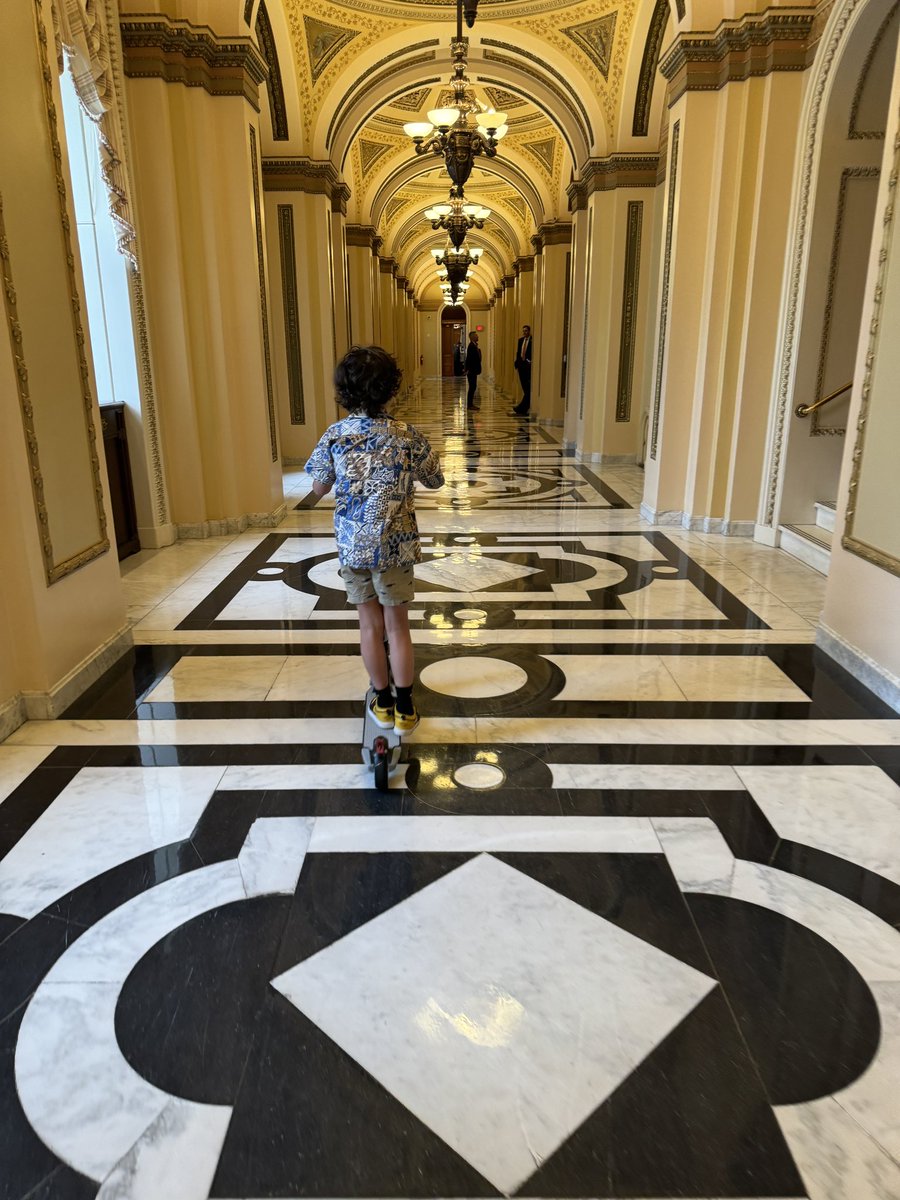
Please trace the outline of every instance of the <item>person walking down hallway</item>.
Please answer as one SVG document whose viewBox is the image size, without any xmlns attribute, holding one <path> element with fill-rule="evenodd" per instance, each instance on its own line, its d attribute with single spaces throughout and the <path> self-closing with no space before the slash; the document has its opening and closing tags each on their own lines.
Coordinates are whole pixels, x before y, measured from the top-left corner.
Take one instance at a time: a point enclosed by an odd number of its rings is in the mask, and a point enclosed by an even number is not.
<svg viewBox="0 0 900 1200">
<path fill-rule="evenodd" d="M 532 358 L 532 341 L 530 327 L 526 324 L 523 328 L 523 336 L 518 339 L 514 366 L 518 374 L 523 393 L 521 401 L 513 410 L 516 415 L 527 416 L 530 410 Z"/>
<path fill-rule="evenodd" d="M 482 353 L 478 344 L 479 340 L 478 333 L 473 331 L 469 333 L 469 342 L 467 348 L 465 362 L 465 372 L 468 380 L 467 409 L 475 408 L 474 400 L 478 379 L 482 369 Z"/>
</svg>

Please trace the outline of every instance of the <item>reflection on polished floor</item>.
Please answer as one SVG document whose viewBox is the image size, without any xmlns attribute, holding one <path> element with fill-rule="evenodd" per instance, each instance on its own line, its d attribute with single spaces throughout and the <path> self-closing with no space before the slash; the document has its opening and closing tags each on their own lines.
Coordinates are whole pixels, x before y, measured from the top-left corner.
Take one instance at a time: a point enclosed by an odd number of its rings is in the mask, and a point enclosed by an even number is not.
<svg viewBox="0 0 900 1200">
<path fill-rule="evenodd" d="M 385 795 L 374 790 L 358 751 L 364 679 L 354 619 L 337 574 L 329 500 L 315 503 L 301 470 L 285 476 L 290 515 L 280 528 L 178 545 L 125 563 L 137 648 L 57 721 L 28 723 L 0 747 L 0 1198 L 470 1197 L 483 1196 L 896 1200 L 900 1195 L 900 721 L 812 645 L 824 581 L 801 563 L 752 542 L 649 526 L 639 518 L 641 471 L 581 462 L 561 448 L 557 431 L 511 417 L 485 386 L 480 409 L 467 415 L 462 386 L 428 381 L 397 409 L 441 447 L 448 486 L 418 503 L 424 551 L 412 613 L 423 720 Z"/>
</svg>

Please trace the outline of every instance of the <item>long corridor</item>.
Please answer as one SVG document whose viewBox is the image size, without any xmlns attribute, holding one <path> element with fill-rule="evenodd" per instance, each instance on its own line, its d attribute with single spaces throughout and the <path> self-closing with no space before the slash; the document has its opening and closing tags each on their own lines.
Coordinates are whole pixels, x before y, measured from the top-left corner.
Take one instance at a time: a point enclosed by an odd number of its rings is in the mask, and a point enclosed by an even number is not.
<svg viewBox="0 0 900 1200">
<path fill-rule="evenodd" d="M 376 791 L 359 749 L 365 688 L 356 623 L 338 574 L 330 498 L 317 502 L 299 467 L 284 477 L 289 516 L 281 526 L 141 553 L 123 564 L 137 647 L 56 721 L 26 723 L 0 749 L 0 1198 L 163 1200 L 497 1196 L 889 1200 L 900 1198 L 900 725 L 896 714 L 813 647 L 824 578 L 785 554 L 746 540 L 651 526 L 640 518 L 641 470 L 583 462 L 561 447 L 558 430 L 510 415 L 511 401 L 482 386 L 477 410 L 466 412 L 464 382 L 430 380 L 396 407 L 440 449 L 448 484 L 416 499 L 424 555 L 411 612 L 422 720 L 386 793 Z"/>
</svg>

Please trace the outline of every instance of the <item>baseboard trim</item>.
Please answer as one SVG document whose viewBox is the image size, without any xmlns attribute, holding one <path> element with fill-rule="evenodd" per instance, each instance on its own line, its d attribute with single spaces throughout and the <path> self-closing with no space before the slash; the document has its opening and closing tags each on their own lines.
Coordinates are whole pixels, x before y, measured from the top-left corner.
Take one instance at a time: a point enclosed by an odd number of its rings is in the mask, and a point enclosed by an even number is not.
<svg viewBox="0 0 900 1200">
<path fill-rule="evenodd" d="M 637 454 L 611 455 L 598 452 L 592 453 L 583 457 L 582 461 L 587 461 L 604 466 L 635 465 L 637 462 Z"/>
<path fill-rule="evenodd" d="M 877 662 L 864 652 L 847 641 L 826 625 L 820 624 L 816 633 L 816 645 L 861 683 L 896 711 L 900 713 L 900 679 Z"/>
<path fill-rule="evenodd" d="M 640 515 L 642 519 L 654 525 L 683 527 L 685 515 L 682 511 L 675 511 L 657 510 L 647 503 L 642 501 L 640 508 Z"/>
<path fill-rule="evenodd" d="M 179 539 L 205 539 L 211 537 L 238 534 L 252 527 L 272 528 L 277 526 L 284 520 L 287 510 L 286 503 L 282 503 L 270 513 L 249 513 L 237 518 L 226 518 L 195 523 L 178 523 L 177 528 Z"/>
<path fill-rule="evenodd" d="M 777 547 L 779 543 L 779 533 L 777 527 L 755 523 L 753 537 L 756 542 L 772 547 Z"/>
<path fill-rule="evenodd" d="M 294 456 L 282 456 L 282 466 L 293 467 L 305 467 L 306 462 L 308 461 L 308 456 L 299 458 Z"/>
<path fill-rule="evenodd" d="M 646 503 L 640 505 L 640 514 L 642 519 L 658 526 L 675 526 L 689 531 L 725 535 L 724 536 L 753 538 L 757 526 L 753 520 L 731 520 L 724 518 L 696 517 L 682 511 L 656 510 Z"/>
<path fill-rule="evenodd" d="M 28 720 L 24 697 L 20 693 L 0 706 L 0 744 L 16 730 Z"/>
<path fill-rule="evenodd" d="M 133 647 L 133 628 L 129 625 L 121 629 L 82 661 L 50 690 L 45 692 L 24 691 L 21 697 L 24 707 L 26 720 L 46 720 L 55 719 L 124 654 Z"/>
<path fill-rule="evenodd" d="M 142 549 L 158 549 L 174 544 L 178 537 L 177 527 L 170 523 L 165 525 L 146 527 L 139 527 L 138 532 L 140 543 Z"/>
</svg>

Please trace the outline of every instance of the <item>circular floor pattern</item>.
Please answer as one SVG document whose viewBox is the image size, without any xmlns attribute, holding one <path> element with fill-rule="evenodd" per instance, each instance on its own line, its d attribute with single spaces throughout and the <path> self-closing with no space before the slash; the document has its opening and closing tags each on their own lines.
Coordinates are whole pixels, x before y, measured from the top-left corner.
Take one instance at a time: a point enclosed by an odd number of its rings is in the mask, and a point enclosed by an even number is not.
<svg viewBox="0 0 900 1200">
<path fill-rule="evenodd" d="M 428 665 L 421 672 L 420 679 L 429 689 L 444 695 L 463 698 L 483 698 L 507 695 L 519 690 L 528 682 L 528 675 L 525 670 L 509 662 L 484 656 L 466 656 L 446 659 Z"/>
<path fill-rule="evenodd" d="M 456 783 L 467 788 L 484 789 L 490 789 L 501 785 L 505 780 L 506 776 L 504 771 L 499 767 L 484 763 L 470 763 L 462 766 L 453 772 L 453 778 Z"/>
<path fill-rule="evenodd" d="M 487 615 L 486 610 L 475 608 L 462 608 L 454 611 L 454 617 L 460 620 L 483 620 Z"/>
</svg>

